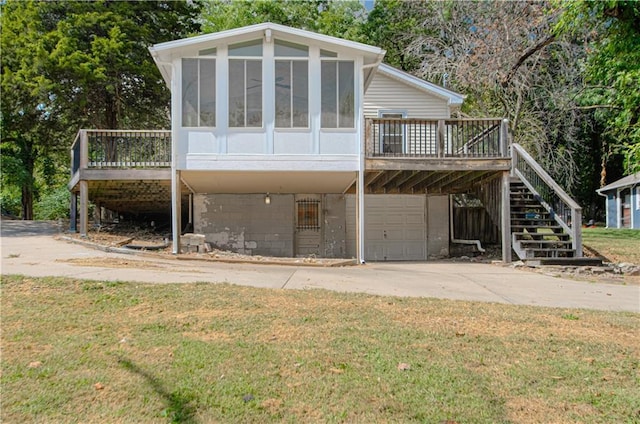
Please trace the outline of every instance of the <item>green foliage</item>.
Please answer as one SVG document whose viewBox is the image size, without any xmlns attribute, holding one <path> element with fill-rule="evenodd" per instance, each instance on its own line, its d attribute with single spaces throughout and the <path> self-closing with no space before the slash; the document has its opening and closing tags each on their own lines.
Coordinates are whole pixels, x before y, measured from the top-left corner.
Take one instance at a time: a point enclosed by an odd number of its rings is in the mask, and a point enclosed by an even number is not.
<svg viewBox="0 0 640 424">
<path fill-rule="evenodd" d="M 354 0 L 346 1 L 322 0 L 279 1 L 265 0 L 225 0 L 219 1 L 204 2 L 201 16 L 203 33 L 207 33 L 220 31 L 265 22 L 270 22 L 362 42 L 361 28 L 365 18 L 364 6 L 359 2 Z"/>
<path fill-rule="evenodd" d="M 34 206 L 34 218 L 40 220 L 52 220 L 60 218 L 68 218 L 69 216 L 70 193 L 66 186 L 63 185 L 41 196 Z"/>
<path fill-rule="evenodd" d="M 3 214 L 7 213 L 15 217 L 19 217 L 21 212 L 21 203 L 20 194 L 15 188 L 17 187 L 13 186 L 7 191 L 4 186 L 1 192 L 0 190 L 0 204 Z"/>
<path fill-rule="evenodd" d="M 564 4 L 564 13 L 556 28 L 557 32 L 571 35 L 582 40 L 588 45 L 585 75 L 589 85 L 580 96 L 584 104 L 597 110 L 595 117 L 605 124 L 605 135 L 613 138 L 610 153 L 623 155 L 625 160 L 625 173 L 629 174 L 640 171 L 640 89 L 640 11 L 640 2 L 612 0 L 603 1 L 581 0 Z"/>
<path fill-rule="evenodd" d="M 415 2 L 396 0 L 377 0 L 368 15 L 363 30 L 368 43 L 382 48 L 386 50 L 385 62 L 393 66 L 408 72 L 415 71 L 420 65 L 420 59 L 409 50 L 410 43 L 419 35 L 435 29 L 425 28 L 420 23 L 421 5 Z"/>
<path fill-rule="evenodd" d="M 183 1 L 30 1 L 8 0 L 0 3 L 1 41 L 1 124 L 2 184 L 17 186 L 22 195 L 22 218 L 33 219 L 33 205 L 41 189 L 45 193 L 68 176 L 68 147 L 79 128 L 155 128 L 168 126 L 169 92 L 147 49 L 152 44 L 187 36 L 199 30 L 196 20 L 200 7 Z"/>
</svg>

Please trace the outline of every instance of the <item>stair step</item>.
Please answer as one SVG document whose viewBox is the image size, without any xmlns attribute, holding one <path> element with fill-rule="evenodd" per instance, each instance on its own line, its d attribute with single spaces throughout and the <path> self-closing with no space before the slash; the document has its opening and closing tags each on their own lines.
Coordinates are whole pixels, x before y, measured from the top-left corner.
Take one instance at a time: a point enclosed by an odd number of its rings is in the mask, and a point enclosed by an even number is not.
<svg viewBox="0 0 640 424">
<path fill-rule="evenodd" d="M 514 232 L 512 233 L 516 238 L 518 240 L 527 240 L 522 237 L 530 237 L 534 240 L 538 240 L 545 239 L 545 237 L 555 237 L 559 239 L 567 240 L 570 239 L 570 235 L 563 232 L 559 233 L 555 233 L 551 232 L 550 233 L 540 232 Z"/>
<path fill-rule="evenodd" d="M 545 248 L 529 248 L 525 250 L 527 259 L 534 258 L 546 258 L 569 257 L 573 257 L 574 251 L 573 249 L 565 248 L 543 249 Z"/>
<path fill-rule="evenodd" d="M 535 202 L 512 202 L 510 203 L 512 210 L 513 208 L 522 209 L 537 209 L 542 211 L 546 211 L 545 207 L 540 204 L 541 203 Z"/>
<path fill-rule="evenodd" d="M 554 233 L 557 229 L 559 231 L 564 229 L 560 226 L 558 225 L 552 226 L 548 225 L 542 226 L 536 225 L 512 224 L 511 227 L 513 229 L 527 229 L 531 228 L 540 229 L 548 229 L 554 231 Z"/>
<path fill-rule="evenodd" d="M 527 259 L 523 261 L 528 265 L 536 266 L 537 265 L 551 265 L 574 266 L 602 266 L 603 261 L 602 258 L 595 258 L 573 257 L 560 257 L 556 258 L 539 258 Z"/>
<path fill-rule="evenodd" d="M 520 240 L 520 246 L 524 249 L 552 249 L 556 250 L 561 249 L 571 249 L 572 242 L 567 240 L 568 241 L 558 240 Z"/>
<path fill-rule="evenodd" d="M 511 219 L 511 226 L 514 227 L 523 226 L 527 228 L 533 227 L 538 228 L 548 228 L 553 227 L 553 225 L 556 221 L 552 219 Z"/>
<path fill-rule="evenodd" d="M 551 215 L 547 212 L 543 212 L 521 211 L 513 211 L 512 209 L 511 213 L 511 217 L 513 218 L 524 219 L 543 219 L 550 218 Z"/>
</svg>

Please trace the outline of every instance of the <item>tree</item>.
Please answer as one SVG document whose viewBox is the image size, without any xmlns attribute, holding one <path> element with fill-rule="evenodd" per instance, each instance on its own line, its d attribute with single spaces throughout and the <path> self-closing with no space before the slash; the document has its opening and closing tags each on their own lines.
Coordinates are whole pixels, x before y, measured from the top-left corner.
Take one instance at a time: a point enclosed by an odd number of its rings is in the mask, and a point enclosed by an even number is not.
<svg viewBox="0 0 640 424">
<path fill-rule="evenodd" d="M 503 2 L 485 1 L 469 2 L 438 2 L 421 4 L 420 27 L 438 29 L 420 34 L 408 45 L 408 51 L 420 59 L 420 65 L 416 73 L 426 79 L 438 83 L 447 80 L 450 87 L 468 95 L 463 111 L 474 116 L 503 116 L 509 119 L 513 140 L 525 146 L 569 189 L 579 181 L 574 154 L 581 150 L 582 141 L 578 136 L 588 115 L 578 110 L 575 95 L 582 85 L 581 69 L 575 66 L 584 53 L 581 45 L 554 36 L 553 29 L 559 12 L 543 2 L 513 1 L 506 8 Z"/>
<path fill-rule="evenodd" d="M 368 14 L 362 30 L 367 43 L 378 46 L 386 50 L 385 62 L 407 72 L 412 72 L 418 69 L 420 65 L 420 58 L 409 49 L 410 44 L 419 36 L 429 34 L 436 35 L 437 29 L 420 25 L 423 8 L 430 6 L 416 2 L 397 0 L 377 0 L 373 8 Z"/>
<path fill-rule="evenodd" d="M 202 29 L 204 33 L 216 32 L 264 22 L 271 22 L 352 40 L 357 41 L 363 41 L 361 31 L 365 16 L 364 6 L 357 0 L 344 1 L 324 0 L 279 1 L 265 0 L 219 0 L 204 3 L 201 16 L 202 24 Z"/>
<path fill-rule="evenodd" d="M 147 49 L 149 45 L 191 35 L 199 30 L 196 20 L 200 9 L 197 3 L 166 1 L 51 1 L 43 2 L 8 0 L 1 5 L 2 45 L 2 151 L 3 185 L 21 185 L 22 217 L 30 220 L 33 216 L 33 198 L 37 196 L 38 180 L 57 181 L 46 173 L 65 173 L 67 158 L 55 155 L 65 152 L 78 128 L 133 128 L 166 127 L 169 121 L 169 93 Z M 50 165 L 57 162 L 60 171 Z"/>
<path fill-rule="evenodd" d="M 603 1 L 582 0 L 568 3 L 560 3 L 563 13 L 555 31 L 561 34 L 568 34 L 587 45 L 587 59 L 585 65 L 585 74 L 588 85 L 579 96 L 584 108 L 593 109 L 596 117 L 604 126 L 606 162 L 618 153 L 624 157 L 624 170 L 626 174 L 640 171 L 640 89 L 640 10 L 640 3 L 632 1 L 609 0 Z M 603 171 L 603 185 L 607 182 Z"/>
</svg>

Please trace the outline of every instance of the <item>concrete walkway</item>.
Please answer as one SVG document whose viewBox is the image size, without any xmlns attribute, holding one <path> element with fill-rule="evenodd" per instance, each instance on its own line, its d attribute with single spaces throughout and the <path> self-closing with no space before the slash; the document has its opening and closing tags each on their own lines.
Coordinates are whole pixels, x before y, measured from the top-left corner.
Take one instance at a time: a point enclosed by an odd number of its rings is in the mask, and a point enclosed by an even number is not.
<svg viewBox="0 0 640 424">
<path fill-rule="evenodd" d="M 1 221 L 1 274 L 21 274 L 27 276 L 60 276 L 93 280 L 130 281 L 153 283 L 222 282 L 258 287 L 282 289 L 322 289 L 383 295 L 425 297 L 555 307 L 640 312 L 640 287 L 580 282 L 494 265 L 474 263 L 371 263 L 367 265 L 333 268 L 248 264 L 235 264 L 145 257 L 118 253 L 108 253 L 56 239 L 59 230 L 57 226 L 47 222 Z M 92 258 L 101 266 L 90 266 L 69 262 Z"/>
</svg>

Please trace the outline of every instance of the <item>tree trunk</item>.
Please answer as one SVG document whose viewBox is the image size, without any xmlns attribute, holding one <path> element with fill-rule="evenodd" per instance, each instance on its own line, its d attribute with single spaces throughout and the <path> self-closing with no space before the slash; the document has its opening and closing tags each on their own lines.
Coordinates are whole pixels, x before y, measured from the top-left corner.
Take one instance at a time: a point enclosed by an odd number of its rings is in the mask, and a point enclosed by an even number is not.
<svg viewBox="0 0 640 424">
<path fill-rule="evenodd" d="M 22 220 L 33 220 L 33 188 L 31 183 L 25 182 L 22 188 L 22 195 L 21 199 L 22 207 Z"/>
<path fill-rule="evenodd" d="M 22 209 L 22 220 L 33 220 L 34 187 L 35 183 L 34 172 L 35 165 L 34 150 L 33 145 L 26 140 L 23 149 L 23 163 L 25 170 L 25 177 L 22 183 L 22 193 L 21 197 Z"/>
</svg>

